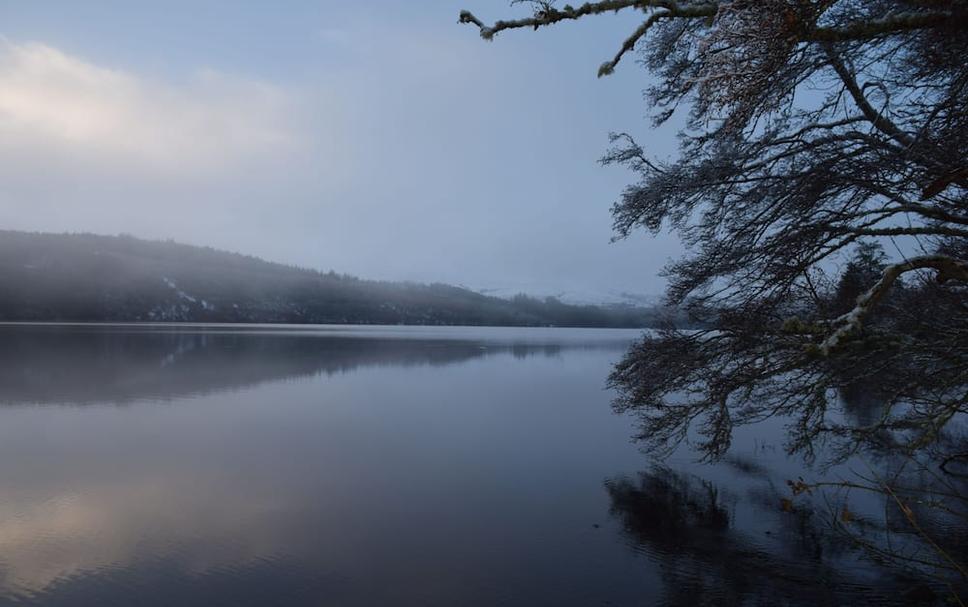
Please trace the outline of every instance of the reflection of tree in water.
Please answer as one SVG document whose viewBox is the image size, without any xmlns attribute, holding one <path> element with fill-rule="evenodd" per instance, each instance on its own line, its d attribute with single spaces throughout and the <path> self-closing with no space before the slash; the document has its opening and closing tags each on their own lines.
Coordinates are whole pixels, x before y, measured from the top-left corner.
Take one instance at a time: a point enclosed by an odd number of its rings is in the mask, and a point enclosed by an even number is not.
<svg viewBox="0 0 968 607">
<path fill-rule="evenodd" d="M 873 425 L 882 411 L 887 399 L 878 390 L 879 384 L 873 379 L 851 381 L 838 387 L 840 404 L 848 420 L 857 427 L 865 427 Z"/>
<path fill-rule="evenodd" d="M 968 456 L 965 450 L 968 440 L 963 422 L 953 422 L 937 429 L 930 444 L 915 453 L 899 447 L 904 431 L 890 432 L 876 427 L 892 403 L 891 394 L 883 387 L 890 384 L 881 373 L 870 373 L 857 377 L 847 376 L 838 389 L 842 414 L 863 438 L 865 442 L 853 446 L 862 462 L 846 481 L 836 478 L 821 479 L 812 486 L 828 491 L 828 502 L 833 502 L 838 510 L 845 507 L 861 493 L 879 495 L 879 516 L 844 521 L 835 516 L 834 529 L 850 538 L 874 559 L 894 567 L 932 576 L 946 581 L 943 592 L 952 598 L 968 596 Z"/>
<path fill-rule="evenodd" d="M 780 512 L 779 494 L 766 492 L 741 505 L 777 522 L 777 529 L 762 537 L 738 529 L 735 523 L 736 503 L 725 498 L 713 483 L 657 467 L 633 479 L 624 477 L 607 480 L 606 486 L 611 502 L 610 513 L 618 519 L 634 548 L 656 561 L 663 578 L 663 605 L 840 605 L 851 602 L 858 604 L 904 604 L 914 596 L 911 592 L 917 583 L 898 579 L 871 579 L 872 572 L 848 566 L 844 556 L 846 547 L 840 538 L 825 533 L 810 511 Z"/>
<path fill-rule="evenodd" d="M 126 402 L 144 399 L 166 399 L 235 389 L 289 378 L 346 373 L 365 367 L 408 367 L 449 365 L 494 356 L 511 355 L 517 359 L 536 356 L 553 357 L 568 349 L 623 346 L 622 342 L 607 345 L 492 342 L 470 339 L 355 337 L 310 332 L 159 330 L 76 328 L 5 328 L 0 339 L 0 404 Z"/>
<path fill-rule="evenodd" d="M 907 571 L 937 579 L 939 591 L 955 604 L 964 604 L 964 597 L 968 595 L 968 518 L 968 478 L 953 467 L 942 466 L 945 456 L 966 443 L 963 430 L 948 428 L 940 434 L 935 444 L 923 453 L 913 455 L 891 450 L 889 444 L 864 451 L 867 471 L 857 472 L 848 480 L 830 479 L 813 483 L 810 490 L 824 492 L 826 501 L 842 512 L 862 497 L 877 496 L 879 510 L 873 514 L 833 518 L 833 529 L 851 539 L 873 560 L 896 570 Z"/>
</svg>

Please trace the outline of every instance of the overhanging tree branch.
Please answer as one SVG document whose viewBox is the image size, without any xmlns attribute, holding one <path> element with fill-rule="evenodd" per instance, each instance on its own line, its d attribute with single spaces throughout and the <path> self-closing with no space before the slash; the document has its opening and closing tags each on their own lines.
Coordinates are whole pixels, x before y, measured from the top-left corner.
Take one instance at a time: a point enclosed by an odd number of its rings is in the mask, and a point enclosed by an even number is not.
<svg viewBox="0 0 968 607">
<path fill-rule="evenodd" d="M 862 40 L 909 31 L 936 27 L 942 25 L 947 25 L 964 28 L 968 26 L 968 14 L 948 11 L 936 12 L 911 12 L 895 14 L 885 18 L 866 21 L 857 21 L 842 27 L 820 27 L 812 29 L 805 34 L 804 39 L 816 42 L 841 42 Z"/>
<path fill-rule="evenodd" d="M 849 312 L 834 320 L 831 324 L 839 327 L 819 345 L 819 352 L 827 357 L 849 335 L 860 329 L 866 316 L 885 296 L 891 287 L 902 274 L 919 269 L 932 269 L 937 271 L 937 282 L 942 283 L 952 280 L 968 282 L 968 262 L 941 255 L 931 255 L 913 258 L 901 263 L 891 265 L 886 267 L 880 280 L 857 299 L 856 306 Z"/>
<path fill-rule="evenodd" d="M 527 28 L 536 29 L 543 26 L 552 25 L 567 20 L 575 20 L 586 16 L 618 11 L 628 8 L 643 8 L 653 6 L 665 6 L 673 3 L 660 1 L 654 2 L 639 0 L 602 0 L 604 1 L 586 3 L 576 9 L 569 6 L 559 9 L 549 6 L 545 6 L 531 17 L 513 20 L 499 20 L 490 26 L 486 25 L 469 11 L 464 10 L 459 13 L 459 22 L 473 24 L 479 27 L 481 36 L 486 40 L 490 40 L 499 32 L 510 29 Z"/>
<path fill-rule="evenodd" d="M 569 20 L 632 8 L 641 10 L 662 9 L 661 12 L 654 13 L 626 40 L 618 54 L 610 61 L 603 64 L 599 70 L 599 77 L 612 73 L 623 55 L 661 18 L 714 18 L 720 10 L 720 2 L 694 2 L 670 0 L 601 0 L 597 2 L 586 2 L 577 8 L 567 5 L 559 9 L 546 2 L 537 3 L 541 6 L 531 17 L 511 20 L 498 20 L 489 26 L 466 9 L 459 13 L 459 23 L 477 25 L 482 39 L 491 40 L 498 33 L 505 30 L 527 28 L 536 29 Z M 968 12 L 940 11 L 897 13 L 880 19 L 857 21 L 838 27 L 817 27 L 807 24 L 797 35 L 803 42 L 818 42 L 825 43 L 859 41 L 905 32 L 936 27 L 943 24 L 956 27 L 968 28 Z"/>
<path fill-rule="evenodd" d="M 674 13 L 667 10 L 661 9 L 652 13 L 647 20 L 634 31 L 624 42 L 621 48 L 612 60 L 604 63 L 599 67 L 598 76 L 600 77 L 611 74 L 624 55 L 624 54 L 633 49 L 635 45 L 648 31 L 653 26 L 661 19 L 671 17 Z"/>
<path fill-rule="evenodd" d="M 629 138 L 607 153 L 602 164 L 621 164 L 635 176 L 611 209 L 617 238 L 638 229 L 676 232 L 687 252 L 666 268 L 667 301 L 683 305 L 702 331 L 667 330 L 644 336 L 615 368 L 609 384 L 617 389 L 616 411 L 638 413 L 645 445 L 665 454 L 699 427 L 701 457 L 722 457 L 734 428 L 779 416 L 789 421 L 787 449 L 811 457 L 815 443 L 826 442 L 825 459 L 838 462 L 864 445 L 926 454 L 954 416 L 968 417 L 968 173 L 964 152 L 968 147 L 968 4 L 963 0 L 705 0 L 598 2 L 559 9 L 546 0 L 529 3 L 536 9 L 529 18 L 486 25 L 467 11 L 460 21 L 477 25 L 486 40 L 506 29 L 539 27 L 614 10 L 642 10 L 642 16 L 599 75 L 611 73 L 630 51 L 638 51 L 651 75 L 646 93 L 654 125 L 665 124 L 676 111 L 685 108 L 680 151 L 667 159 L 651 158 Z M 863 428 L 833 410 L 859 394 L 876 400 L 883 414 Z M 897 236 L 915 241 L 925 255 L 892 264 L 883 250 Z M 900 275 L 918 270 L 938 277 L 940 285 L 921 279 L 899 286 Z M 872 327 L 863 341 L 848 338 L 863 325 Z"/>
</svg>

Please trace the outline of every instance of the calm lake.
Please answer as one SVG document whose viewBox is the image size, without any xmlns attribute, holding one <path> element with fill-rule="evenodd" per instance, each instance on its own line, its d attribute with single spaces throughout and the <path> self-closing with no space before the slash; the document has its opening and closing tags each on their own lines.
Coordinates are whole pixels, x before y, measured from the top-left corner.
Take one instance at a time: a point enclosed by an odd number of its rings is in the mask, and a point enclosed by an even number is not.
<svg viewBox="0 0 968 607">
<path fill-rule="evenodd" d="M 0 605 L 119 605 L 542 606 L 891 603 L 899 593 L 846 547 L 822 538 L 814 518 L 778 508 L 785 480 L 803 472 L 801 464 L 783 457 L 781 435 L 739 434 L 730 460 L 713 466 L 697 465 L 687 451 L 658 466 L 631 441 L 635 420 L 612 413 L 605 379 L 638 330 L 353 327 L 113 326 L 0 325 Z"/>
</svg>

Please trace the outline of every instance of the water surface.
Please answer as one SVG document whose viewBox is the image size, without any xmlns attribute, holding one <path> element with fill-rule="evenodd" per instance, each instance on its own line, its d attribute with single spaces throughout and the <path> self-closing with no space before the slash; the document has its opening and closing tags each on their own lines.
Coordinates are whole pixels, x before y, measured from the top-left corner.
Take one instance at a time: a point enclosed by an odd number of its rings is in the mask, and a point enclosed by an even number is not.
<svg viewBox="0 0 968 607">
<path fill-rule="evenodd" d="M 441 605 L 839 604 L 846 596 L 890 603 L 894 590 L 840 547 L 817 536 L 814 522 L 776 508 L 784 477 L 794 472 L 763 437 L 738 437 L 736 458 L 713 468 L 695 466 L 687 453 L 659 468 L 630 443 L 634 420 L 612 414 L 604 380 L 637 332 L 619 330 L 458 328 L 0 325 L 0 603 L 24 605 Z"/>
</svg>

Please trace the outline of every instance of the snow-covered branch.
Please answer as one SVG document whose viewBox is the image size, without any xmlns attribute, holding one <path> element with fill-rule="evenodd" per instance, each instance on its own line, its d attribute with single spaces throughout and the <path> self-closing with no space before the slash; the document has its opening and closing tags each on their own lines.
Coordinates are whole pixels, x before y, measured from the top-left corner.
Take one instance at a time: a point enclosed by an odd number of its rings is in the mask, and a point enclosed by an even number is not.
<svg viewBox="0 0 968 607">
<path fill-rule="evenodd" d="M 557 9 L 549 5 L 545 5 L 531 17 L 512 20 L 500 20 L 489 26 L 483 22 L 467 10 L 461 10 L 459 17 L 459 23 L 469 23 L 478 26 L 481 36 L 486 40 L 491 40 L 495 34 L 508 29 L 531 28 L 535 29 L 567 20 L 574 20 L 586 16 L 618 11 L 628 8 L 641 8 L 651 6 L 667 5 L 671 2 L 657 2 L 638 0 L 602 0 L 604 1 L 586 3 L 576 9 L 569 5 L 561 9 Z"/>
<path fill-rule="evenodd" d="M 498 33 L 505 30 L 527 28 L 536 29 L 569 20 L 632 8 L 645 11 L 656 9 L 640 27 L 628 37 L 615 57 L 600 67 L 599 76 L 609 75 L 622 58 L 655 23 L 664 18 L 715 18 L 720 11 L 721 4 L 714 1 L 638 0 L 600 0 L 596 2 L 587 2 L 576 8 L 568 4 L 559 9 L 547 2 L 535 2 L 539 7 L 531 17 L 509 20 L 498 20 L 489 26 L 468 10 L 461 10 L 458 22 L 476 25 L 485 40 L 491 40 Z M 803 22 L 798 29 L 797 37 L 806 42 L 832 43 L 863 40 L 902 32 L 936 27 L 942 24 L 968 26 L 968 14 L 956 13 L 949 11 L 930 11 L 926 12 L 908 12 L 892 14 L 880 19 L 856 21 L 837 26 L 816 27 L 814 23 Z"/>
<path fill-rule="evenodd" d="M 648 31 L 653 26 L 661 19 L 673 16 L 673 12 L 666 10 L 659 10 L 652 13 L 647 20 L 634 31 L 624 42 L 622 46 L 613 59 L 602 64 L 599 69 L 598 74 L 599 77 L 610 75 L 625 54 L 633 49 L 635 45 Z"/>
<path fill-rule="evenodd" d="M 568 20 L 574 20 L 587 16 L 619 11 L 628 8 L 633 8 L 642 10 L 657 9 L 625 41 L 613 59 L 600 65 L 598 76 L 610 75 L 626 52 L 630 51 L 655 23 L 664 18 L 706 18 L 715 16 L 718 10 L 718 4 L 714 2 L 687 3 L 670 0 L 603 0 L 598 2 L 588 2 L 577 8 L 567 5 L 561 9 L 542 3 L 540 8 L 531 17 L 513 20 L 500 20 L 489 26 L 467 10 L 460 11 L 459 22 L 473 24 L 479 28 L 481 37 L 489 41 L 499 32 L 510 29 L 529 28 L 535 29 Z"/>
<path fill-rule="evenodd" d="M 930 255 L 912 258 L 901 263 L 890 265 L 885 268 L 881 278 L 867 291 L 858 297 L 855 307 L 847 313 L 834 320 L 832 324 L 838 328 L 819 345 L 819 350 L 825 357 L 844 340 L 847 336 L 860 329 L 866 316 L 885 296 L 898 277 L 907 272 L 920 269 L 932 269 L 937 271 L 937 279 L 939 283 L 955 280 L 968 283 L 968 262 L 941 255 Z"/>
</svg>

